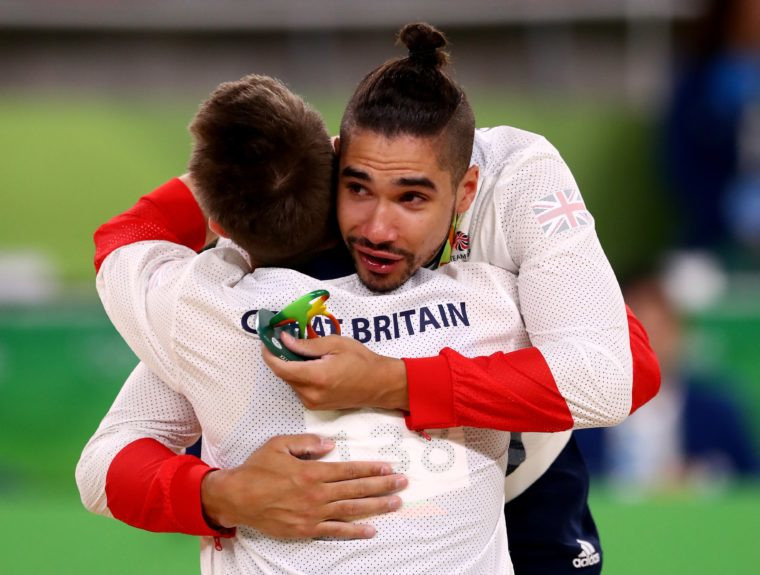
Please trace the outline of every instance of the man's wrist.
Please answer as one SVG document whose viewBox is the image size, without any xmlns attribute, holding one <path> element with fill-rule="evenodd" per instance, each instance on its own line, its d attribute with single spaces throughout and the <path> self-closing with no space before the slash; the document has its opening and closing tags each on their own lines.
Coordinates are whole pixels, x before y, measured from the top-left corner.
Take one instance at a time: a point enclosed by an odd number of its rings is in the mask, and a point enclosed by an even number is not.
<svg viewBox="0 0 760 575">
<path fill-rule="evenodd" d="M 382 374 L 383 378 L 382 388 L 383 390 L 379 407 L 383 407 L 389 409 L 396 409 L 405 411 L 409 411 L 409 404 L 406 369 L 404 362 L 400 359 L 384 357 L 378 373 Z"/>
<path fill-rule="evenodd" d="M 234 523 L 224 515 L 222 501 L 220 495 L 222 492 L 221 486 L 228 472 L 225 470 L 215 469 L 205 474 L 201 483 L 201 507 L 204 518 L 209 527 L 218 531 L 226 531 L 233 528 Z"/>
</svg>

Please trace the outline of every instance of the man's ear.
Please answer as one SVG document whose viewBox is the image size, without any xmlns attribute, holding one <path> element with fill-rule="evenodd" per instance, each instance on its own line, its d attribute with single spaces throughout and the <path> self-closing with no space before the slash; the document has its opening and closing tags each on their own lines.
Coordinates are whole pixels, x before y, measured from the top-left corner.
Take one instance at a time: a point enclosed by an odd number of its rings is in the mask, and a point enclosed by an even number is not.
<svg viewBox="0 0 760 575">
<path fill-rule="evenodd" d="M 210 230 L 214 232 L 218 237 L 228 238 L 229 236 L 222 226 L 215 220 L 210 217 L 208 221 L 208 226 Z"/>
<path fill-rule="evenodd" d="M 338 136 L 333 136 L 332 141 L 333 146 L 335 154 L 339 156 L 340 150 L 340 137 Z"/>
<path fill-rule="evenodd" d="M 477 190 L 479 175 L 479 167 L 473 163 L 465 173 L 457 188 L 456 213 L 460 214 L 466 211 L 471 205 L 475 197 Z"/>
</svg>

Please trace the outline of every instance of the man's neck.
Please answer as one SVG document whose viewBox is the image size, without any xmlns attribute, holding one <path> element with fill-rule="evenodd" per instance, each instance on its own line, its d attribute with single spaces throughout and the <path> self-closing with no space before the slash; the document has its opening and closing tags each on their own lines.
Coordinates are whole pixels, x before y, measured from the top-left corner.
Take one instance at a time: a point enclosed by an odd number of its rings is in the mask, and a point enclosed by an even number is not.
<svg viewBox="0 0 760 575">
<path fill-rule="evenodd" d="M 336 243 L 338 244 L 323 249 L 315 253 L 305 261 L 293 268 L 297 271 L 321 280 L 325 280 L 343 277 L 355 273 L 355 268 L 349 252 L 343 243 Z"/>
</svg>

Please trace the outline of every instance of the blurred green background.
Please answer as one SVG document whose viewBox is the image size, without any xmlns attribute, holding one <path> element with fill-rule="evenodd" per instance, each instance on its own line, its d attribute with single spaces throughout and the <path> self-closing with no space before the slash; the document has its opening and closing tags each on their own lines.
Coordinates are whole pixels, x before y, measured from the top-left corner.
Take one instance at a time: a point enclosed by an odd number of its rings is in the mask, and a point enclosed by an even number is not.
<svg viewBox="0 0 760 575">
<path fill-rule="evenodd" d="M 252 70 L 282 76 L 322 112 L 334 133 L 352 85 L 337 78 L 334 90 L 324 88 L 341 64 L 327 57 L 315 64 L 306 56 L 335 56 L 343 44 L 367 37 L 365 28 L 326 33 L 262 30 L 257 48 L 233 65 L 222 48 L 228 36 L 218 31 L 187 39 L 199 22 L 156 32 L 145 23 L 114 30 L 113 21 L 101 31 L 102 22 L 55 12 L 48 2 L 29 2 L 44 7 L 26 24 L 0 10 L 0 44 L 22 49 L 0 60 L 7 73 L 0 84 L 0 253 L 42 259 L 45 271 L 31 281 L 49 283 L 43 297 L 0 300 L 0 548 L 4 551 L 0 573 L 197 573 L 197 539 L 188 536 L 145 533 L 85 512 L 78 500 L 73 471 L 79 454 L 136 361 L 103 314 L 94 292 L 91 235 L 97 226 L 164 181 L 184 171 L 191 145 L 186 127 L 197 106 L 218 81 L 235 79 Z M 656 87 L 641 86 L 616 76 L 587 85 L 589 73 L 573 83 L 556 68 L 540 73 L 547 57 L 567 57 L 568 37 L 596 39 L 574 56 L 582 67 L 586 57 L 608 41 L 612 62 L 625 61 L 635 69 L 637 58 L 651 56 L 645 40 L 662 39 L 663 27 L 683 16 L 671 14 L 631 24 L 629 11 L 600 24 L 566 12 L 567 25 L 504 19 L 503 28 L 462 29 L 455 35 L 454 52 L 467 55 L 470 45 L 493 51 L 484 38 L 509 51 L 509 56 L 482 62 L 483 74 L 504 65 L 501 60 L 527 61 L 540 72 L 526 78 L 522 71 L 506 68 L 494 86 L 459 67 L 481 126 L 508 124 L 545 135 L 567 160 L 596 219 L 600 239 L 616 271 L 621 278 L 650 265 L 672 240 L 675 208 L 666 201 L 658 159 L 659 129 Z M 628 500 L 595 483 L 591 502 L 604 542 L 606 573 L 752 573 L 760 562 L 760 550 L 754 540 L 760 531 L 760 489 L 755 485 L 728 484 L 708 491 L 686 491 Z M 718 369 L 732 378 L 735 394 L 751 416 L 755 437 L 760 445 L 760 364 L 757 360 L 760 337 L 760 299 L 754 290 L 731 289 L 717 304 L 690 317 L 690 355 L 703 369 Z M 376 34 L 383 49 L 353 55 L 364 60 L 347 66 L 351 81 L 389 55 L 391 31 L 411 15 L 405 13 Z M 167 64 L 175 52 L 203 66 L 205 75 L 193 84 Z M 286 66 L 264 50 L 264 44 L 290 56 Z M 159 72 L 150 72 L 152 58 L 160 54 L 166 60 Z M 119 85 L 105 89 L 90 77 L 103 76 Z M 616 68 L 604 63 L 594 77 Z M 96 47 L 116 44 L 115 55 Z M 13 284 L 11 276 L 2 275 L 2 283 Z M 621 37 L 631 53 L 620 50 Z M 57 53 L 66 48 L 69 60 Z"/>
<path fill-rule="evenodd" d="M 185 128 L 197 105 L 193 102 L 149 105 L 107 101 L 8 99 L 0 102 L 1 154 L 13 169 L 0 173 L 0 188 L 14 191 L 6 197 L 0 245 L 36 248 L 50 255 L 69 286 L 61 297 L 44 304 L 0 308 L 0 516 L 0 539 L 6 549 L 4 573 L 97 573 L 105 568 L 114 573 L 188 573 L 197 569 L 197 541 L 192 537 L 147 534 L 87 513 L 79 503 L 72 473 L 77 457 L 136 360 L 108 322 L 92 293 L 91 232 L 105 219 L 129 206 L 138 196 L 184 169 L 190 142 Z M 510 101 L 474 96 L 480 126 L 509 123 L 545 134 L 565 154 L 597 219 L 603 243 L 618 269 L 630 268 L 665 241 L 667 212 L 658 199 L 657 180 L 650 159 L 651 129 L 646 120 L 624 109 Z M 760 526 L 760 490 L 736 487 L 706 496 L 697 494 L 622 502 L 600 486 L 594 491 L 593 508 L 603 534 L 608 573 L 713 573 L 730 562 L 735 573 L 751 572 L 760 557 L 753 539 Z M 729 367 L 741 382 L 759 381 L 755 334 L 760 333 L 760 307 L 756 303 L 737 314 L 733 302 L 694 319 L 704 346 L 711 348 L 714 362 Z M 343 103 L 314 99 L 334 130 Z M 756 413 L 760 415 L 760 388 L 749 384 L 739 390 Z"/>
</svg>

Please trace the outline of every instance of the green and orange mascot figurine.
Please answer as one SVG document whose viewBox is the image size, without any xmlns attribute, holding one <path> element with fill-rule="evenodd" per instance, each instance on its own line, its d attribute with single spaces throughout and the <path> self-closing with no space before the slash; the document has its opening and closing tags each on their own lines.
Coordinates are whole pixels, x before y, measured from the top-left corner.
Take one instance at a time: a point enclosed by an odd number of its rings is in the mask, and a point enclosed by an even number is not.
<svg viewBox="0 0 760 575">
<path fill-rule="evenodd" d="M 318 316 L 323 316 L 330 320 L 334 334 L 340 335 L 340 325 L 338 321 L 327 309 L 326 302 L 330 295 L 327 290 L 315 290 L 294 301 L 277 313 L 264 309 L 259 310 L 257 316 L 257 331 L 261 339 L 269 350 L 280 359 L 287 361 L 300 361 L 308 359 L 291 351 L 285 347 L 280 338 L 283 331 L 287 331 L 292 335 L 301 339 L 310 339 L 319 337 L 312 325 L 312 320 Z"/>
</svg>

